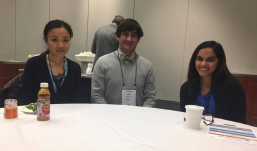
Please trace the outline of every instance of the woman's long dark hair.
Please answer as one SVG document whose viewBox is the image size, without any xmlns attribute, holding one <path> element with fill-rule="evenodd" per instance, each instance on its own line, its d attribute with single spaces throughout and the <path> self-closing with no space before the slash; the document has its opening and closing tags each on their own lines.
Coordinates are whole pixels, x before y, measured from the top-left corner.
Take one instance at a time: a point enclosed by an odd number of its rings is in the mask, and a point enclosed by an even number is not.
<svg viewBox="0 0 257 151">
<path fill-rule="evenodd" d="M 71 39 L 73 36 L 73 32 L 70 25 L 67 23 L 61 20 L 56 20 L 58 19 L 50 21 L 46 24 L 46 25 L 44 29 L 44 34 L 43 32 L 46 41 L 48 41 L 47 36 L 50 31 L 51 30 L 55 28 L 59 28 L 63 27 L 69 32 L 70 36 Z M 47 50 L 40 54 L 40 55 L 44 55 L 49 54 L 49 49 L 47 49 Z"/>
<path fill-rule="evenodd" d="M 215 41 L 206 41 L 202 43 L 195 49 L 195 50 L 191 58 L 189 65 L 188 74 L 189 92 L 190 95 L 198 95 L 198 93 L 200 86 L 200 76 L 197 70 L 196 71 L 195 63 L 198 52 L 202 49 L 207 48 L 212 48 L 218 59 L 218 63 L 215 70 L 212 74 L 212 84 L 216 81 L 223 78 L 224 77 L 229 76 L 233 76 L 228 69 L 226 63 L 226 57 L 224 51 L 224 50 L 221 44 Z"/>
</svg>

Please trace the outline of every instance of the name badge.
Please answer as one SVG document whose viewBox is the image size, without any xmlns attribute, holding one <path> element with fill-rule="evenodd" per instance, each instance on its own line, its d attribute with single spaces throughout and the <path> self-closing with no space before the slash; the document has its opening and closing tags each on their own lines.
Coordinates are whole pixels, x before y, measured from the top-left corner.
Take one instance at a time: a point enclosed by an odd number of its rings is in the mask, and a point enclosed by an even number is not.
<svg viewBox="0 0 257 151">
<path fill-rule="evenodd" d="M 131 105 L 136 106 L 136 90 L 122 90 L 122 105 Z"/>
</svg>

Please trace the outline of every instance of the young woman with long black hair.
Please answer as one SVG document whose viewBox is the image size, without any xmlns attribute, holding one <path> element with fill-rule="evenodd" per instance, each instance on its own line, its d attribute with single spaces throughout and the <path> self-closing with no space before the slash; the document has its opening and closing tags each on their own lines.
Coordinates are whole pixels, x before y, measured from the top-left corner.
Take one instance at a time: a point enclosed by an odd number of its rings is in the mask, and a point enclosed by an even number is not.
<svg viewBox="0 0 257 151">
<path fill-rule="evenodd" d="M 40 88 L 40 82 L 46 82 L 49 84 L 49 88 L 51 95 L 51 104 L 60 103 L 75 103 L 84 102 L 80 98 L 79 90 L 81 75 L 80 65 L 65 57 L 69 50 L 71 38 L 73 37 L 73 32 L 70 26 L 66 22 L 59 20 L 52 20 L 45 25 L 44 31 L 44 35 L 43 39 L 48 48 L 45 52 L 40 55 L 29 59 L 26 64 L 23 77 L 22 90 L 22 102 L 19 103 L 22 105 L 26 105 L 37 101 L 37 93 Z"/>
<path fill-rule="evenodd" d="M 207 41 L 200 44 L 195 50 L 191 58 L 189 65 L 188 75 L 188 79 L 182 86 L 180 92 L 180 103 L 181 111 L 185 111 L 185 105 L 191 104 L 196 105 L 202 106 L 205 108 L 203 114 L 212 114 L 213 117 L 215 117 L 238 122 L 242 123 L 246 123 L 246 100 L 244 92 L 242 87 L 238 80 L 230 73 L 226 64 L 226 57 L 222 46 L 218 42 L 212 41 Z"/>
</svg>

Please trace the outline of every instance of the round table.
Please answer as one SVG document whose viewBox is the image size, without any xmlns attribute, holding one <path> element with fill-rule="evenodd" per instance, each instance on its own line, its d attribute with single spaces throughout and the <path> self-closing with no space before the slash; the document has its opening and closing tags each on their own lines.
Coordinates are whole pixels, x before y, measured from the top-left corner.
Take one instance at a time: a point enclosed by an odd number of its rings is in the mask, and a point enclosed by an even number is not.
<svg viewBox="0 0 257 151">
<path fill-rule="evenodd" d="M 174 111 L 152 108 L 131 106 L 119 105 L 95 104 L 52 104 L 50 113 L 51 117 L 49 121 L 37 121 L 35 114 L 26 114 L 19 111 L 18 119 L 4 119 L 2 115 L 0 119 L 0 146 L 2 151 L 172 151 L 170 150 L 178 151 L 217 151 L 221 150 L 230 151 L 257 151 L 257 145 L 233 142 L 216 139 L 207 135 L 207 126 L 201 122 L 201 128 L 197 130 L 188 129 L 183 126 L 183 118 L 186 113 Z M 235 124 L 241 127 L 250 128 L 257 133 L 257 128 L 255 127 L 215 118 L 215 122 L 231 124 Z M 3 108 L 0 108 L 0 114 L 3 114 Z"/>
</svg>

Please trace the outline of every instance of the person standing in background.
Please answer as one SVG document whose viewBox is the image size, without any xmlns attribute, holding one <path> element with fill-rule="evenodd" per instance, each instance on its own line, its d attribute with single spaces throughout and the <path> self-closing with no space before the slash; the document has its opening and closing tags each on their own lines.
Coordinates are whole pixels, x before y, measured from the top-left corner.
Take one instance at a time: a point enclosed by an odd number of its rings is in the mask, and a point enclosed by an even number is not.
<svg viewBox="0 0 257 151">
<path fill-rule="evenodd" d="M 93 64 L 94 66 L 98 59 L 99 58 L 104 55 L 112 52 L 117 50 L 119 45 L 119 44 L 116 38 L 115 33 L 118 25 L 124 20 L 123 16 L 119 15 L 118 15 L 116 16 L 115 16 L 111 24 L 102 27 L 98 29 L 95 33 L 91 49 L 91 52 L 95 54 L 94 64 Z M 93 68 L 92 69 L 93 71 Z"/>
</svg>

